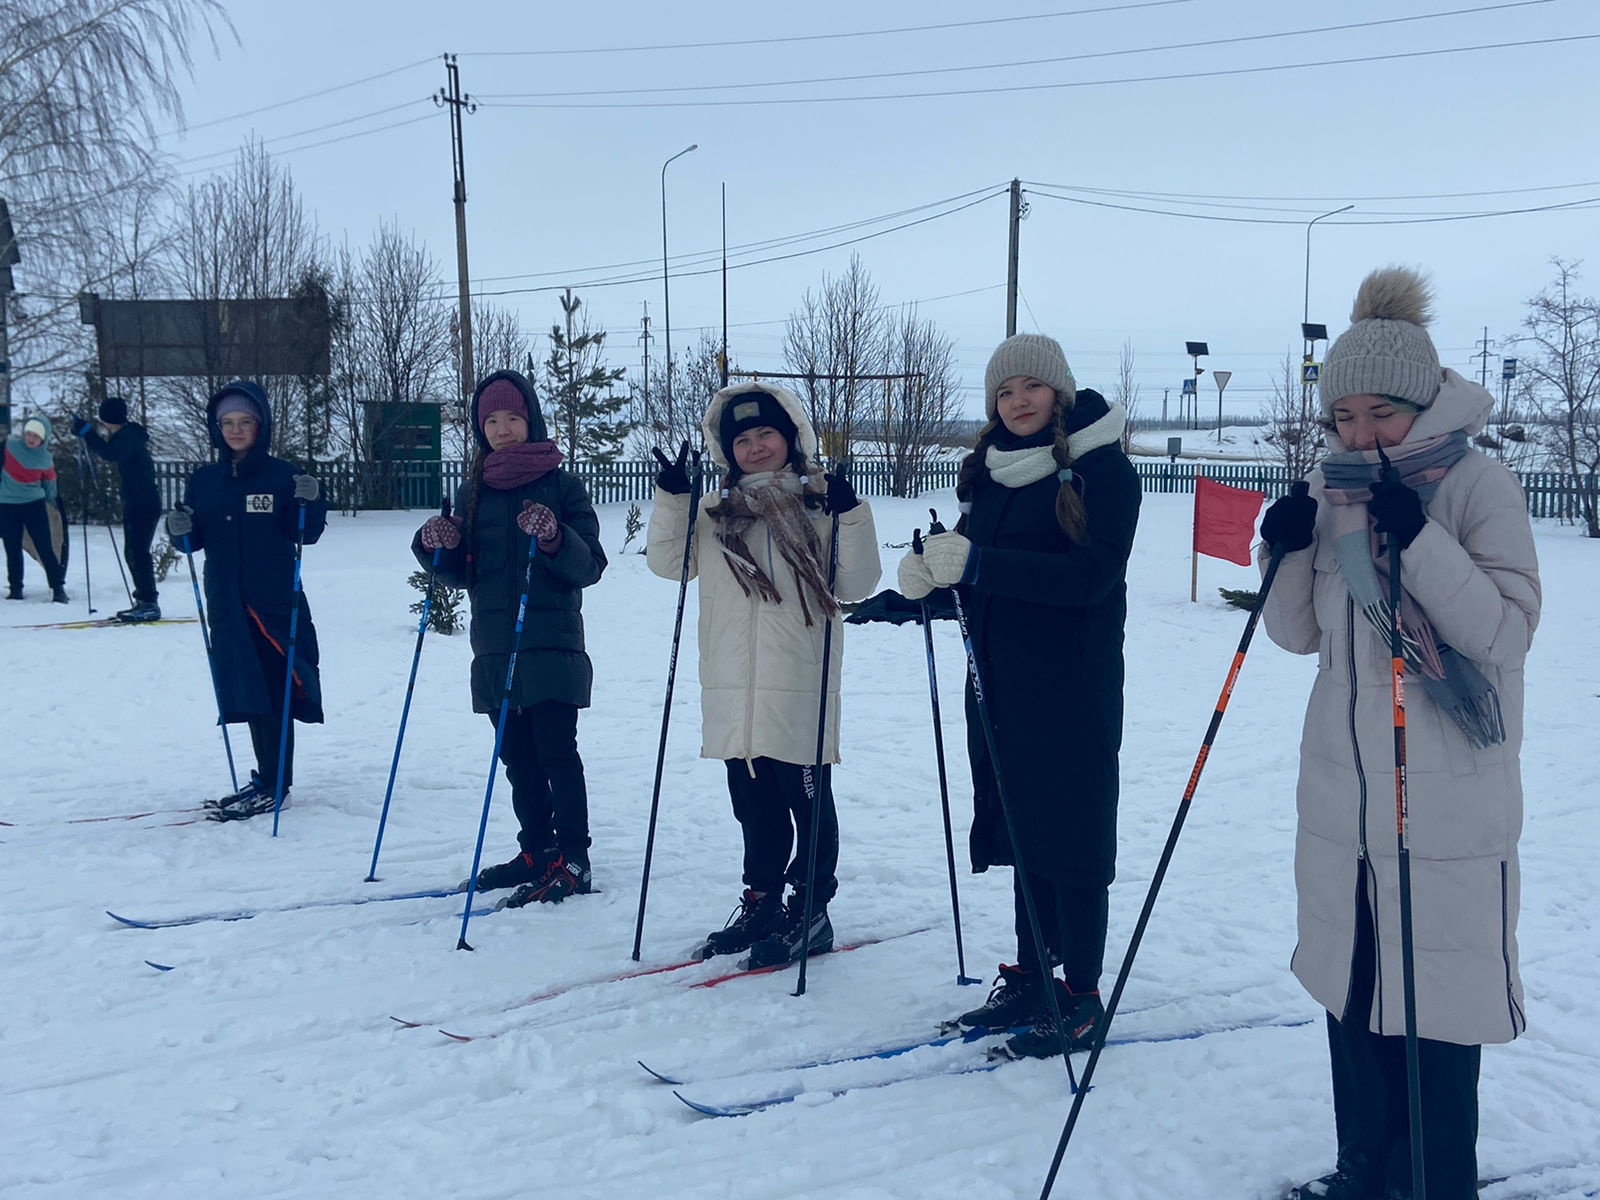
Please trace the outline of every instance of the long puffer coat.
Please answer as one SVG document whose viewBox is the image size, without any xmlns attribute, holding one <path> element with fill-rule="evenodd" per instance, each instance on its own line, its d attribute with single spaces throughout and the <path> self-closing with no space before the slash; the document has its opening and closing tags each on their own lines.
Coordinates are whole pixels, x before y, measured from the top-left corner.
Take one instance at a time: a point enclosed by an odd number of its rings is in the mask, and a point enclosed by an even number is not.
<svg viewBox="0 0 1600 1200">
<path fill-rule="evenodd" d="M 993 725 L 1003 778 L 1028 870 L 1070 887 L 1105 887 L 1114 877 L 1124 674 L 1125 574 L 1141 504 L 1141 484 L 1119 445 L 1126 412 L 1082 388 L 1069 422 L 1074 472 L 1087 517 L 1088 542 L 1076 546 L 1061 529 L 1054 513 L 1059 481 L 1055 474 L 1020 488 L 1007 488 L 983 471 L 976 480 L 965 532 L 979 552 L 977 578 L 960 587 Z M 976 795 L 970 847 L 973 871 L 1014 863 L 970 680 L 967 693 L 968 746 Z"/>
<path fill-rule="evenodd" d="M 455 512 L 472 520 L 457 547 L 441 551 L 437 577 L 443 584 L 468 590 L 471 603 L 470 640 L 474 655 L 469 678 L 474 712 L 497 712 L 502 701 L 524 580 L 528 578 L 530 538 L 515 524 L 526 500 L 549 507 L 563 530 L 562 544 L 554 556 L 535 550 L 524 622 L 510 698 L 515 709 L 550 699 L 585 708 L 591 703 L 593 668 L 586 652 L 581 590 L 598 582 L 608 562 L 599 538 L 599 521 L 581 480 L 559 467 L 513 490 L 498 490 L 479 483 L 475 510 L 470 480 L 458 493 Z M 549 435 L 532 388 L 519 373 L 506 371 L 485 376 L 476 392 L 498 379 L 508 379 L 522 389 L 529 411 L 530 441 L 545 441 Z M 431 565 L 434 553 L 422 547 L 419 530 L 411 545 L 415 558 L 425 569 Z M 487 454 L 489 442 L 475 427 L 479 447 Z"/>
<path fill-rule="evenodd" d="M 1498 745 L 1476 749 L 1420 685 L 1406 688 L 1408 781 L 1418 1033 L 1421 1037 L 1467 1045 L 1511 1041 L 1526 1025 L 1516 939 L 1520 878 L 1517 847 L 1523 816 L 1519 757 L 1523 722 L 1523 665 L 1539 616 L 1541 597 L 1535 550 L 1523 492 L 1511 471 L 1474 449 L 1447 472 L 1427 507 L 1427 522 L 1402 557 L 1402 581 L 1444 641 L 1475 663 L 1497 690 L 1508 737 Z M 1332 535 L 1333 506 L 1322 502 L 1323 478 L 1318 470 L 1309 479 L 1319 505 L 1314 544 L 1284 558 L 1263 613 L 1268 636 L 1287 651 L 1319 657 L 1301 743 L 1295 866 L 1299 938 L 1292 969 L 1314 999 L 1338 1017 L 1348 1002 L 1359 880 L 1365 877 L 1379 955 L 1370 1029 L 1385 1036 L 1404 1034 L 1390 645 L 1358 611 L 1349 594 Z M 1459 429 L 1476 434 L 1493 408 L 1491 393 L 1447 369 L 1437 399 L 1413 424 L 1407 443 Z"/>
<path fill-rule="evenodd" d="M 783 560 L 763 522 L 757 522 L 744 540 L 783 598 L 775 604 L 743 591 L 715 537 L 719 523 L 706 515 L 721 499 L 715 490 L 701 498 L 689 563 L 690 577 L 699 579 L 699 663 L 702 694 L 702 757 L 726 760 L 765 757 L 797 765 L 815 762 L 825 621 L 814 615 L 812 626 L 805 626 L 794 572 Z M 881 575 L 878 541 L 870 507 L 865 501 L 840 516 L 835 596 L 846 601 L 868 597 Z M 657 490 L 647 536 L 647 562 L 655 574 L 675 581 L 681 577 L 690 497 Z M 814 432 L 799 400 L 783 388 L 764 381 L 722 389 L 713 400 L 702 423 L 715 460 L 726 467 L 717 437 L 723 408 L 733 396 L 758 388 L 777 397 L 796 424 L 802 450 L 813 459 L 818 448 Z M 831 643 L 825 763 L 839 763 L 840 698 L 844 635 L 843 621 L 835 619 Z M 832 518 L 819 509 L 809 511 L 825 555 L 831 542 Z"/>
<path fill-rule="evenodd" d="M 184 503 L 194 511 L 188 549 L 205 551 L 204 576 L 212 648 L 222 711 L 227 722 L 241 722 L 274 709 L 251 630 L 253 624 L 286 655 L 295 603 L 294 580 L 297 527 L 301 505 L 294 497 L 294 476 L 304 473 L 298 466 L 269 454 L 272 431 L 271 404 L 256 384 L 239 381 L 220 390 L 208 403 L 207 422 L 211 438 L 224 460 L 199 468 L 188 481 Z M 323 722 L 317 633 L 304 590 L 300 591 L 291 707 L 294 719 L 306 723 Z M 218 403 L 231 392 L 248 396 L 264 417 L 255 443 L 241 461 L 233 462 L 215 417 Z M 316 544 L 324 531 L 328 506 L 325 497 L 305 503 L 304 544 Z"/>
</svg>

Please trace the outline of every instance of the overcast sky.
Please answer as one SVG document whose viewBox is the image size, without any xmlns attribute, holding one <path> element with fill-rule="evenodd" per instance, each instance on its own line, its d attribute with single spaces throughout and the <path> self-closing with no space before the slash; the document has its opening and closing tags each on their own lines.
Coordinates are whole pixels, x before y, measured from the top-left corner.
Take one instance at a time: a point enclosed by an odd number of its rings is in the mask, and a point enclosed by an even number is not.
<svg viewBox="0 0 1600 1200">
<path fill-rule="evenodd" d="M 734 261 L 822 250 L 729 272 L 731 354 L 744 368 L 779 367 L 783 321 L 803 292 L 859 252 L 888 303 L 913 302 L 956 339 L 975 412 L 986 356 L 1005 333 L 1006 181 L 1024 179 L 1031 212 L 1022 226 L 1020 327 L 1059 338 L 1081 384 L 1109 391 L 1123 340 L 1133 343 L 1147 416 L 1187 372 L 1184 340 L 1208 340 L 1212 367 L 1233 369 L 1228 409 L 1253 410 L 1287 348 L 1299 354 L 1306 220 L 1353 202 L 1313 231 L 1309 317 L 1342 329 L 1360 276 L 1385 262 L 1415 263 L 1433 274 L 1439 299 L 1434 336 L 1446 363 L 1471 374 L 1484 325 L 1494 343 L 1516 332 L 1524 301 L 1550 278 L 1549 256 L 1588 260 L 1587 289 L 1600 292 L 1599 5 L 1592 0 L 1365 0 L 1315 5 L 1268 0 L 1033 0 L 1029 3 L 600 4 L 229 1 L 236 33 L 198 61 L 188 95 L 189 132 L 164 140 L 190 180 L 221 162 L 252 132 L 279 154 L 326 232 L 362 245 L 383 220 L 420 235 L 454 279 L 449 127 L 429 98 L 445 81 L 440 53 L 459 53 L 463 86 L 480 104 L 465 120 L 473 290 L 518 308 L 527 330 L 548 329 L 558 286 L 652 271 L 648 281 L 579 290 L 611 335 L 614 362 L 633 363 L 644 300 L 660 333 L 660 166 L 669 155 L 698 143 L 667 175 L 673 258 L 718 250 L 720 185 L 727 183 L 729 245 L 738 247 L 853 225 L 825 236 L 739 253 Z M 721 285 L 709 258 L 672 284 L 674 347 L 721 323 Z M 1478 219 L 1371 224 L 1584 202 L 1590 206 Z"/>
</svg>

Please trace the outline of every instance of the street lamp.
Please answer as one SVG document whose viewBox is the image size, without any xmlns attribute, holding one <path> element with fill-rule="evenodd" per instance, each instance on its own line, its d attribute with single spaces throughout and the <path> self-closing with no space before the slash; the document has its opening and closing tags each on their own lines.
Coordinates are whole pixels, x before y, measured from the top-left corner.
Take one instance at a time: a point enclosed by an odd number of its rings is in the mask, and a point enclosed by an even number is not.
<svg viewBox="0 0 1600 1200">
<path fill-rule="evenodd" d="M 668 158 L 663 164 L 661 171 L 661 200 L 662 214 L 664 313 L 666 368 L 666 409 L 670 423 L 674 415 L 672 395 L 672 365 L 670 335 L 670 288 L 668 258 L 667 208 L 665 184 L 667 167 L 675 160 L 697 149 L 697 144 L 691 144 L 687 148 Z"/>
<path fill-rule="evenodd" d="M 1188 390 L 1190 398 L 1191 428 L 1198 429 L 1198 376 L 1205 371 L 1199 365 L 1199 358 L 1210 355 L 1206 342 L 1186 341 L 1186 354 L 1194 359 L 1194 368 Z"/>
<path fill-rule="evenodd" d="M 1311 256 L 1311 229 L 1317 223 L 1327 218 L 1354 209 L 1353 203 L 1320 215 L 1307 222 L 1306 231 L 1305 270 L 1304 283 L 1303 322 L 1309 322 L 1309 275 Z"/>
</svg>

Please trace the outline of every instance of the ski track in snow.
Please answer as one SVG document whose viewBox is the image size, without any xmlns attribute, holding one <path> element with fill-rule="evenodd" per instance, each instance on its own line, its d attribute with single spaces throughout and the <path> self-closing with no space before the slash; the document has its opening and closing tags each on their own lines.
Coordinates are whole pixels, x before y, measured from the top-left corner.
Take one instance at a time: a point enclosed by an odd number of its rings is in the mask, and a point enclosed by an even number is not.
<svg viewBox="0 0 1600 1200">
<path fill-rule="evenodd" d="M 306 550 L 305 584 L 321 636 L 328 725 L 298 729 L 297 787 L 276 841 L 269 821 L 171 826 L 179 817 L 69 824 L 83 818 L 190 807 L 228 787 L 200 634 L 193 625 L 59 631 L 6 628 L 83 615 L 78 567 L 67 612 L 43 603 L 38 568 L 29 563 L 30 601 L 0 609 L 7 731 L 0 773 L 0 947 L 6 1001 L 0 1028 L 0 1194 L 17 1198 L 514 1197 L 557 1182 L 566 1197 L 835 1198 L 1035 1196 L 1070 1102 L 1059 1063 L 1032 1063 L 833 1095 L 821 1091 L 736 1121 L 698 1118 L 636 1066 L 637 1058 L 725 1077 L 910 1040 L 981 999 L 986 988 L 957 987 L 922 640 L 916 626 L 847 627 L 843 763 L 836 782 L 844 841 L 834 919 L 841 942 L 935 925 L 932 931 L 812 962 L 807 997 L 794 999 L 792 970 L 709 990 L 686 987 L 698 969 L 584 988 L 518 1008 L 532 994 L 634 967 L 628 962 L 675 595 L 630 548 L 584 600 L 596 696 L 580 721 L 601 895 L 472 919 L 473 953 L 455 953 L 459 897 L 263 914 L 251 920 L 148 931 L 118 927 L 102 910 L 149 918 L 449 886 L 467 874 L 491 745 L 489 721 L 468 711 L 468 638 L 428 635 L 377 883 L 364 884 L 415 636 L 408 543 L 422 512 L 334 516 L 321 544 Z M 1059 1196 L 1267 1198 L 1332 1166 L 1333 1134 L 1324 1031 L 1287 966 L 1294 942 L 1293 797 L 1300 723 L 1316 660 L 1286 656 L 1261 635 L 1250 653 L 1125 998 L 1127 1035 L 1274 1018 L 1314 1022 L 1108 1050 L 1067 1157 Z M 1568 527 L 1538 524 L 1546 612 L 1528 670 L 1521 940 L 1531 1028 L 1520 1041 L 1484 1053 L 1480 1161 L 1484 1175 L 1511 1175 L 1483 1200 L 1592 1195 L 1600 1172 L 1600 963 L 1595 954 L 1600 638 L 1597 549 Z M 1105 983 L 1111 983 L 1244 619 L 1217 600 L 1216 586 L 1256 586 L 1254 570 L 1203 559 L 1201 604 L 1187 604 L 1189 497 L 1147 495 L 1132 565 L 1120 843 Z M 674 961 L 725 918 L 739 894 L 740 842 L 719 764 L 699 760 L 694 593 L 690 592 L 645 940 L 644 966 Z M 958 858 L 969 973 L 987 978 L 1013 952 L 1009 871 L 972 876 Z M 971 809 L 960 695 L 964 667 L 953 623 L 935 627 L 958 852 Z M 873 503 L 884 542 L 905 542 L 941 495 Z M 509 789 L 500 777 L 484 860 L 501 861 L 514 845 Z M 101 612 L 118 577 L 103 530 L 90 533 Z M 162 586 L 168 616 L 194 615 L 182 564 Z M 625 504 L 601 508 L 607 551 L 620 547 Z M 462 1045 L 436 1029 L 503 1035 Z M 235 757 L 247 770 L 249 737 L 234 726 Z M 900 551 L 883 551 L 887 587 Z M 389 1014 L 431 1023 L 405 1030 Z"/>
</svg>

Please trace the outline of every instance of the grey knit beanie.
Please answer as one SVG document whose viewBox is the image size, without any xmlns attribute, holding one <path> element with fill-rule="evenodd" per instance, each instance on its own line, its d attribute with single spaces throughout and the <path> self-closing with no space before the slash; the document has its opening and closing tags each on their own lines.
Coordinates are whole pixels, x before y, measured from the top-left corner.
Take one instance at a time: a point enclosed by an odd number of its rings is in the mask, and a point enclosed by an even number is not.
<svg viewBox="0 0 1600 1200">
<path fill-rule="evenodd" d="M 1442 383 L 1442 368 L 1426 327 L 1432 316 L 1432 291 L 1421 275 L 1408 267 L 1388 267 L 1372 271 L 1360 285 L 1351 314 L 1352 325 L 1331 345 L 1320 373 L 1319 386 L 1322 412 L 1330 416 L 1334 403 L 1347 396 L 1366 394 L 1394 397 L 1425 409 L 1433 403 Z"/>
<path fill-rule="evenodd" d="M 1048 336 L 1036 334 L 1016 334 L 1003 341 L 992 354 L 985 371 L 985 399 L 987 416 L 991 421 L 997 417 L 996 395 L 999 385 L 1007 379 L 1018 376 L 1031 376 L 1049 385 L 1062 403 L 1069 407 L 1075 402 L 1076 383 L 1060 344 Z"/>
</svg>

